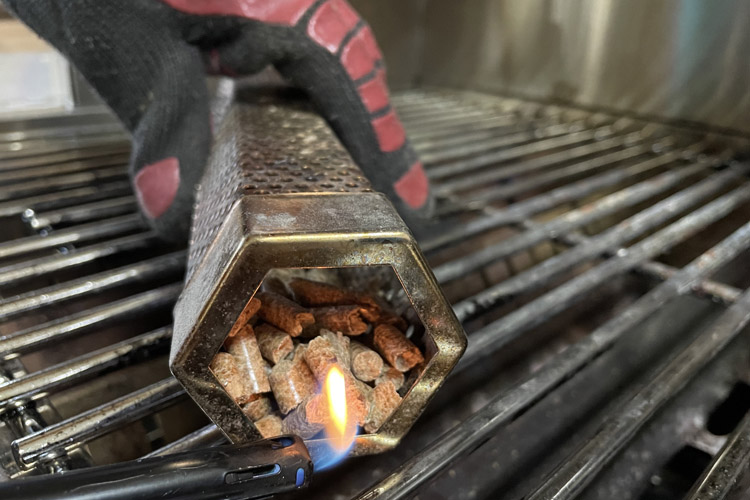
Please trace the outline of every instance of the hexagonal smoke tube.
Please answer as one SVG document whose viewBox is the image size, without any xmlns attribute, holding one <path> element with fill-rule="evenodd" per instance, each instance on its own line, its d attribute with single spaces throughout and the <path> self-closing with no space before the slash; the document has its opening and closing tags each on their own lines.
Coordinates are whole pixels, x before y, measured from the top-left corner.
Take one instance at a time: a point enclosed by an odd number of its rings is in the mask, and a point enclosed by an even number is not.
<svg viewBox="0 0 750 500">
<path fill-rule="evenodd" d="M 458 360 L 466 345 L 465 335 L 405 223 L 385 196 L 374 191 L 322 118 L 302 105 L 266 95 L 232 104 L 217 136 L 213 154 L 200 186 L 194 219 L 186 287 L 175 309 L 174 333 L 170 358 L 170 369 L 202 409 L 232 442 L 239 443 L 260 438 L 258 431 L 216 379 L 209 365 L 251 297 L 255 294 L 268 270 L 280 268 L 333 268 L 388 265 L 394 270 L 435 349 L 419 379 L 406 394 L 397 410 L 375 434 L 358 435 L 351 454 L 373 454 L 394 447 L 405 435 Z M 321 442 L 308 441 L 310 448 Z"/>
</svg>

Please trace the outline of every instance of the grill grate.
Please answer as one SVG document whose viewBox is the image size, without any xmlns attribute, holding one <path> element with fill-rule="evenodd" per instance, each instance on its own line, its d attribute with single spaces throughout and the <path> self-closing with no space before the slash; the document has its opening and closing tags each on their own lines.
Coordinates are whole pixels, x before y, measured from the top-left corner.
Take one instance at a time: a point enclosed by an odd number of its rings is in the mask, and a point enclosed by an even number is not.
<svg viewBox="0 0 750 500">
<path fill-rule="evenodd" d="M 348 498 L 362 491 L 362 498 L 516 498 L 533 493 L 532 498 L 645 498 L 666 477 L 661 468 L 686 445 L 712 452 L 716 465 L 704 464 L 706 478 L 691 477 L 685 482 L 719 497 L 747 466 L 746 417 L 730 437 L 710 435 L 704 421 L 737 382 L 748 382 L 744 326 L 750 318 L 748 252 L 750 245 L 750 165 L 738 160 L 749 144 L 746 138 L 629 117 L 467 92 L 414 90 L 393 98 L 440 197 L 439 221 L 421 243 L 470 337 L 467 355 L 399 449 L 385 455 L 352 459 L 333 472 L 337 481 L 315 480 L 310 498 Z M 179 292 L 185 252 L 161 245 L 141 222 L 126 180 L 124 139 L 110 128 L 80 126 L 0 135 L 0 213 L 8 230 L 0 242 L 0 415 L 0 465 L 7 476 L 60 470 L 219 443 L 222 439 L 168 375 L 166 363 L 171 307 Z M 687 493 L 672 487 L 671 499 Z"/>
</svg>

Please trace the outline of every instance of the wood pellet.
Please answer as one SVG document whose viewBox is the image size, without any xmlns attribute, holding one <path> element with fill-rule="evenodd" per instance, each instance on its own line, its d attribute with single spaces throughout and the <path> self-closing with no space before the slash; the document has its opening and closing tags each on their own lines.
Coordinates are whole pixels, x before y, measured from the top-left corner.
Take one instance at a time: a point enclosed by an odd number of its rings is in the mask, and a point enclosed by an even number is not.
<svg viewBox="0 0 750 500">
<path fill-rule="evenodd" d="M 295 278 L 286 283 L 276 283 L 272 291 L 259 292 L 248 304 L 224 345 L 211 364 L 211 369 L 219 382 L 265 438 L 291 432 L 307 439 L 322 437 L 326 422 L 330 419 L 326 398 L 322 393 L 322 386 L 331 368 L 335 366 L 344 374 L 348 415 L 360 426 L 360 433 L 373 433 L 386 423 L 425 366 L 424 353 L 406 336 L 407 320 L 392 311 L 386 302 L 364 292 L 344 289 L 328 283 Z"/>
</svg>

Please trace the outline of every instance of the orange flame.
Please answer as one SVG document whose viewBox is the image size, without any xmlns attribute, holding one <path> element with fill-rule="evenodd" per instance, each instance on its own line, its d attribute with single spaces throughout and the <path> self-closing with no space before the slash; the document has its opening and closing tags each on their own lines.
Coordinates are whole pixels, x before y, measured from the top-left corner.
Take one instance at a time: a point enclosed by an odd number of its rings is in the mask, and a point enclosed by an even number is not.
<svg viewBox="0 0 750 500">
<path fill-rule="evenodd" d="M 356 422 L 349 418 L 347 405 L 346 386 L 346 380 L 344 375 L 338 367 L 334 365 L 329 371 L 326 377 L 323 390 L 328 403 L 328 407 L 330 418 L 326 426 L 326 433 L 336 451 L 342 452 L 347 451 L 354 439 L 356 432 Z"/>
</svg>

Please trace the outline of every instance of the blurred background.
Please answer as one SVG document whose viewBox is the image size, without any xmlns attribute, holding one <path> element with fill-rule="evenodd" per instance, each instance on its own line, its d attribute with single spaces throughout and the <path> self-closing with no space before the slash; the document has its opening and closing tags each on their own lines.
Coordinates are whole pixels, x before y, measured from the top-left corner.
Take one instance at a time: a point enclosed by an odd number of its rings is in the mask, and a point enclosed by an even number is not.
<svg viewBox="0 0 750 500">
<path fill-rule="evenodd" d="M 373 28 L 388 63 L 389 79 L 393 88 L 430 87 L 462 88 L 699 123 L 750 133 L 750 65 L 747 60 L 747 48 L 750 44 L 750 3 L 742 0 L 660 0 L 631 0 L 626 2 L 613 0 L 474 0 L 469 4 L 447 0 L 351 0 L 354 5 Z M 0 21 L 0 114 L 36 113 L 90 106 L 99 103 L 82 80 L 56 53 L 5 13 Z"/>
</svg>

